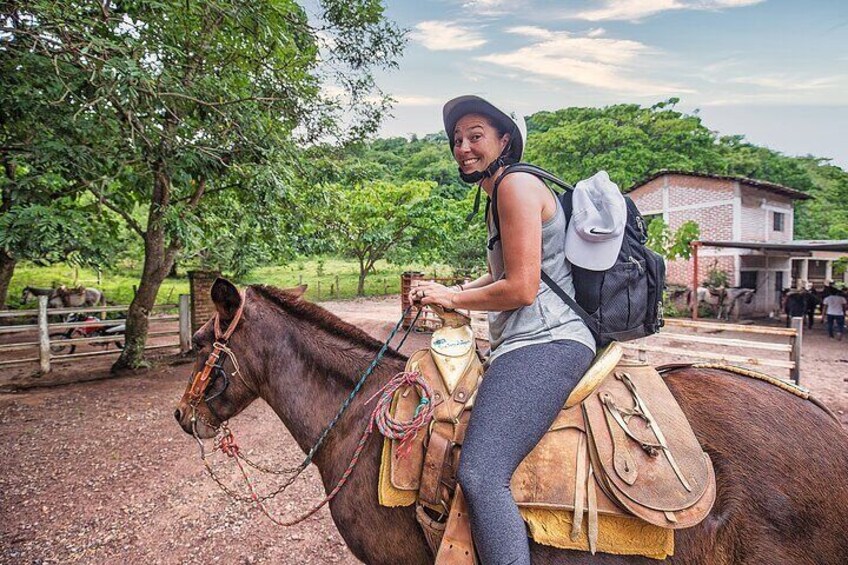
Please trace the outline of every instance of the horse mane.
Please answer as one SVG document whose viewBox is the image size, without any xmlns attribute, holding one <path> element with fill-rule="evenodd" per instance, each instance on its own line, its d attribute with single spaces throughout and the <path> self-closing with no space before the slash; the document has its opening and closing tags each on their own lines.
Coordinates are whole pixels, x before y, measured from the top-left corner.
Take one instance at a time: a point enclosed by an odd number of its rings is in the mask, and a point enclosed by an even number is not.
<svg viewBox="0 0 848 565">
<path fill-rule="evenodd" d="M 330 334 L 347 340 L 366 349 L 379 349 L 383 344 L 359 328 L 346 322 L 320 306 L 302 299 L 273 286 L 261 284 L 249 285 L 249 288 L 263 298 L 298 318 L 303 319 L 315 325 Z M 405 362 L 406 357 L 392 348 L 388 348 L 384 356 L 392 357 Z"/>
</svg>

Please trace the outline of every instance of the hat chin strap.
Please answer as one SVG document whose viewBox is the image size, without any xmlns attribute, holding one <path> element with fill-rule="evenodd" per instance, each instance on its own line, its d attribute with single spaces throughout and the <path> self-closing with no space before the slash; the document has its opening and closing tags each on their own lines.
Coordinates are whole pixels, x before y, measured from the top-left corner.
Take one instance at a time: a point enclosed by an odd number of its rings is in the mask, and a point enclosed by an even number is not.
<svg viewBox="0 0 848 565">
<path fill-rule="evenodd" d="M 469 223 L 478 212 L 480 207 L 481 193 L 481 184 L 484 179 L 492 177 L 496 171 L 503 167 L 513 164 L 517 162 L 515 158 L 504 156 L 509 149 L 508 145 L 502 154 L 483 171 L 477 171 L 466 174 L 459 168 L 459 173 L 462 180 L 467 183 L 479 183 L 477 192 L 475 198 L 473 209 L 470 214 L 465 218 Z"/>
</svg>

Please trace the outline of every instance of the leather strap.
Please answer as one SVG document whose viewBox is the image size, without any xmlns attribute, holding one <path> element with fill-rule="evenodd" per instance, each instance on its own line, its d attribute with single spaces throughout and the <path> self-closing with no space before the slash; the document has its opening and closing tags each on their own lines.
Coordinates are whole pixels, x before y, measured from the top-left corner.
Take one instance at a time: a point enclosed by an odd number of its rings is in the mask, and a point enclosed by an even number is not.
<svg viewBox="0 0 848 565">
<path fill-rule="evenodd" d="M 465 367 L 465 372 L 455 388 L 453 394 L 452 399 L 457 405 L 459 411 L 453 411 L 455 415 L 455 419 L 458 419 L 465 406 L 475 394 L 478 388 L 479 382 L 482 376 L 482 366 L 470 363 Z"/>
<path fill-rule="evenodd" d="M 461 487 L 458 486 L 453 500 L 444 535 L 434 565 L 477 565 L 477 560 L 475 555 L 467 505 Z"/>
<path fill-rule="evenodd" d="M 604 413 L 606 418 L 612 444 L 614 469 L 620 478 L 628 485 L 633 485 L 638 477 L 638 472 L 635 460 L 628 447 L 627 442 L 628 437 L 643 446 L 642 440 L 636 438 L 627 425 L 608 393 L 604 393 L 600 396 L 607 409 Z"/>
<path fill-rule="evenodd" d="M 575 541 L 579 538 L 581 531 L 584 509 L 584 492 L 586 489 L 587 452 L 586 435 L 582 433 L 579 438 L 575 476 L 575 492 L 572 528 L 570 535 L 571 540 Z"/>
<path fill-rule="evenodd" d="M 588 503 L 588 539 L 590 552 L 594 555 L 597 549 L 597 541 L 599 528 L 598 525 L 598 509 L 593 468 L 590 463 L 589 467 L 586 486 Z"/>
<path fill-rule="evenodd" d="M 424 534 L 429 547 L 434 556 L 437 554 L 444 535 L 446 524 L 430 517 L 425 509 L 421 504 L 416 504 L 416 518 Z"/>
<path fill-rule="evenodd" d="M 446 502 L 442 499 L 440 486 L 442 482 L 442 476 L 445 465 L 448 461 L 453 444 L 450 438 L 442 435 L 435 430 L 430 437 L 424 460 L 424 464 L 419 491 L 419 499 L 425 504 L 433 508 L 444 507 Z"/>
</svg>

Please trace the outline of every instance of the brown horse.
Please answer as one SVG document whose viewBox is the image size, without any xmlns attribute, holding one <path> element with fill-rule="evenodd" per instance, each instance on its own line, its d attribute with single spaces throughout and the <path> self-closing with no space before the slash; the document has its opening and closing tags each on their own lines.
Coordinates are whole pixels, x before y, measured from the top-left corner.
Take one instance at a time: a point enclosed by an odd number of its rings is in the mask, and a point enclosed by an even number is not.
<svg viewBox="0 0 848 565">
<path fill-rule="evenodd" d="M 669 374 L 666 381 L 688 417 L 697 436 L 714 463 L 717 477 L 717 499 L 709 516 L 699 526 L 677 532 L 675 554 L 666 562 L 681 564 L 845 564 L 848 558 L 848 433 L 820 407 L 764 382 L 713 369 L 682 368 Z M 375 356 L 381 344 L 364 333 L 317 306 L 299 299 L 299 291 L 291 293 L 264 286 L 250 286 L 245 290 L 243 315 L 228 343 L 239 364 L 242 378 L 232 378 L 221 394 L 198 405 L 197 433 L 211 438 L 220 422 L 233 418 L 259 396 L 273 408 L 304 452 L 311 447 Z M 331 515 L 352 553 L 365 563 L 394 565 L 432 563 L 433 559 L 411 508 L 388 508 L 378 505 L 377 491 L 381 438 L 371 436 L 349 481 L 330 505 Z M 391 376 L 404 369 L 405 357 L 390 349 L 314 458 L 326 490 L 334 486 L 350 460 L 373 407 L 363 405 Z M 532 543 L 534 564 L 651 564 L 657 561 L 645 558 L 565 551 Z M 232 284 L 219 278 L 211 292 L 224 328 L 232 320 L 243 298 Z M 200 370 L 211 350 L 215 330 L 210 321 L 193 336 L 197 357 L 195 370 Z M 174 414 L 184 431 L 192 433 L 188 389 Z"/>
</svg>

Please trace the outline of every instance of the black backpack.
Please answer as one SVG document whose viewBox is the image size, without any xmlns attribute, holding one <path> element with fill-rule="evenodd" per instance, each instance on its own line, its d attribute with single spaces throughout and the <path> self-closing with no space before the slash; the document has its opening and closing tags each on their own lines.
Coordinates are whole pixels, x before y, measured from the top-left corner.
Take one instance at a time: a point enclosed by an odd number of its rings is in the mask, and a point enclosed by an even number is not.
<svg viewBox="0 0 848 565">
<path fill-rule="evenodd" d="M 541 280 L 582 318 L 594 336 L 598 346 L 602 347 L 613 341 L 628 341 L 657 333 L 663 325 L 663 291 L 665 287 L 665 263 L 660 255 L 646 247 L 647 225 L 632 200 L 626 196 L 627 222 L 621 249 L 614 265 L 606 271 L 592 271 L 571 265 L 576 297 L 571 297 L 542 270 Z M 573 187 L 540 167 L 524 163 L 518 163 L 507 167 L 495 183 L 491 198 L 487 203 L 487 211 L 491 207 L 496 234 L 487 242 L 490 250 L 500 238 L 497 198 L 498 186 L 507 174 L 518 172 L 530 173 L 545 181 L 551 182 L 565 190 L 558 196 L 566 216 L 566 226 L 571 219 Z"/>
</svg>

